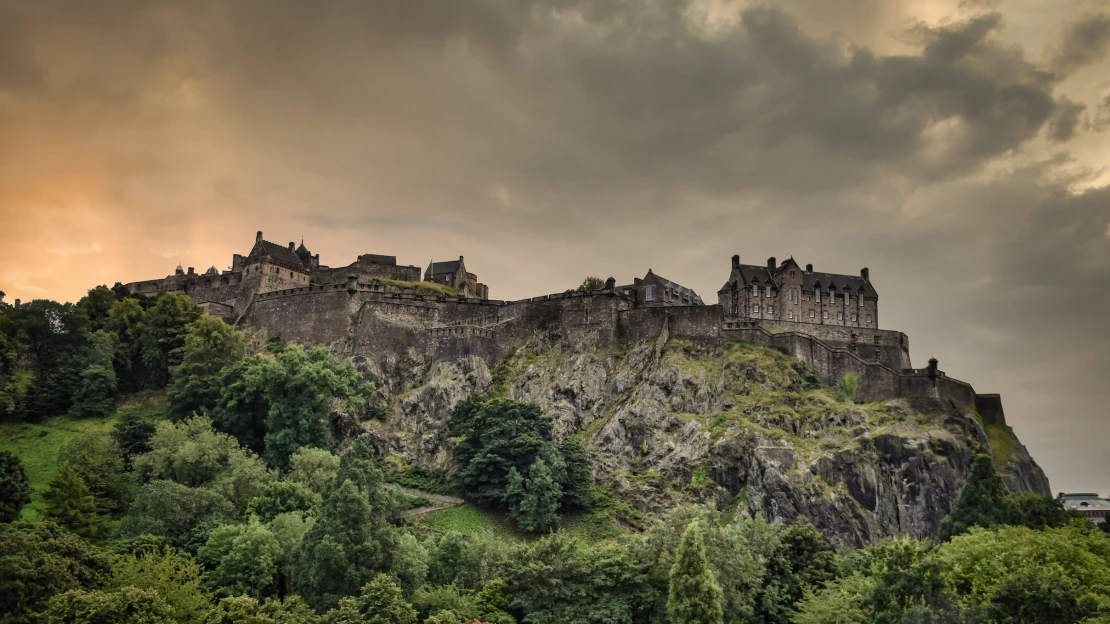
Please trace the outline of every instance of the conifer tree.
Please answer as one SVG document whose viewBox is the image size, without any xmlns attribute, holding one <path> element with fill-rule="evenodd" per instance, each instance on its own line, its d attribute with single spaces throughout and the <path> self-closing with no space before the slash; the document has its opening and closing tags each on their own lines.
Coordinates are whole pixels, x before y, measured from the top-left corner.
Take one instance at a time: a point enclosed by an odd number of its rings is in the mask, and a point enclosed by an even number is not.
<svg viewBox="0 0 1110 624">
<path fill-rule="evenodd" d="M 668 613 L 673 624 L 719 624 L 723 623 L 722 592 L 713 573 L 709 568 L 704 544 L 699 525 L 695 520 L 684 531 L 675 562 L 670 572 L 669 596 L 667 606 Z"/>
<path fill-rule="evenodd" d="M 91 539 L 98 538 L 106 532 L 105 519 L 98 514 L 95 500 L 86 484 L 70 463 L 63 462 L 49 489 L 44 495 L 47 504 L 44 516 L 48 519 L 80 536 Z"/>
<path fill-rule="evenodd" d="M 530 468 L 526 478 L 520 475 L 514 467 L 510 470 L 508 487 L 506 489 L 506 496 L 510 501 L 510 514 L 522 530 L 528 532 L 537 532 L 550 530 L 559 527 L 559 518 L 557 512 L 562 494 L 562 490 L 547 463 L 541 458 L 537 458 Z"/>
<path fill-rule="evenodd" d="M 13 522 L 19 518 L 23 507 L 30 502 L 31 490 L 28 477 L 22 463 L 18 457 L 9 451 L 0 451 L 0 523 Z"/>
<path fill-rule="evenodd" d="M 1001 524 L 1006 524 L 1012 515 L 1005 484 L 995 470 L 992 458 L 987 455 L 980 455 L 975 458 L 972 471 L 949 515 L 942 521 L 940 529 L 940 539 L 945 542 L 957 535 L 965 533 L 973 526 L 989 527 Z"/>
</svg>

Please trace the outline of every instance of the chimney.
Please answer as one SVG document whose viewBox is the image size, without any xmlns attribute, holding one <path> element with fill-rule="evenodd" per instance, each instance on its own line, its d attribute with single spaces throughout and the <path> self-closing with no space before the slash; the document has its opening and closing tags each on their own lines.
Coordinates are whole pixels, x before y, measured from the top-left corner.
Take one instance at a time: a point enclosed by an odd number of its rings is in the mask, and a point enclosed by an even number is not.
<svg viewBox="0 0 1110 624">
<path fill-rule="evenodd" d="M 18 299 L 18 298 L 14 300 L 14 307 L 16 308 L 20 308 L 21 304 L 21 299 Z"/>
<path fill-rule="evenodd" d="M 195 275 L 195 272 L 194 267 L 188 267 L 187 272 L 187 274 L 191 276 Z"/>
<path fill-rule="evenodd" d="M 464 258 L 461 254 L 459 257 L 459 261 L 461 264 L 464 260 Z"/>
<path fill-rule="evenodd" d="M 865 267 L 863 269 L 862 267 L 860 274 L 863 280 L 865 281 L 869 281 L 869 269 Z"/>
<path fill-rule="evenodd" d="M 615 288 L 615 278 L 609 277 L 605 283 L 605 290 L 612 292 Z"/>
<path fill-rule="evenodd" d="M 740 259 L 740 256 L 737 254 L 732 257 L 732 267 L 734 268 L 738 268 Z"/>
<path fill-rule="evenodd" d="M 263 239 L 263 232 L 261 231 L 257 231 L 256 236 L 256 243 L 260 243 Z"/>
<path fill-rule="evenodd" d="M 812 273 L 813 271 L 813 265 L 811 264 L 807 264 L 805 269 L 807 273 Z"/>
<path fill-rule="evenodd" d="M 769 257 L 767 263 L 768 269 L 772 271 L 776 268 L 776 258 L 774 257 Z"/>
<path fill-rule="evenodd" d="M 293 242 L 289 242 L 288 246 L 290 251 L 293 252 L 295 252 L 295 243 Z"/>
</svg>

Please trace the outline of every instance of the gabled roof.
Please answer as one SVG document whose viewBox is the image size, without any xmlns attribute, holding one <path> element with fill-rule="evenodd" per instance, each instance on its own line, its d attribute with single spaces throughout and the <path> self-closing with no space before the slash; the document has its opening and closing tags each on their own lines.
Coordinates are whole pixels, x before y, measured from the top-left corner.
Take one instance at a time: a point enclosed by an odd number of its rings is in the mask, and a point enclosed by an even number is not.
<svg viewBox="0 0 1110 624">
<path fill-rule="evenodd" d="M 644 279 L 645 282 L 649 277 L 653 277 L 666 288 L 668 287 L 681 294 L 689 294 L 692 300 L 699 304 L 703 303 L 700 297 L 691 289 L 683 286 L 654 273 L 650 268 Z"/>
<path fill-rule="evenodd" d="M 817 272 L 804 272 L 791 257 L 773 270 L 764 265 L 748 265 L 742 264 L 734 267 L 729 279 L 718 292 L 729 290 L 737 281 L 742 287 L 749 287 L 755 282 L 762 286 L 771 285 L 776 289 L 780 288 L 782 275 L 787 268 L 802 270 L 802 290 L 811 292 L 818 283 L 825 292 L 831 284 L 839 293 L 847 286 L 854 294 L 862 291 L 865 296 L 877 298 L 877 293 L 871 283 L 858 275 L 847 275 Z"/>
<path fill-rule="evenodd" d="M 247 257 L 247 261 L 256 261 L 265 256 L 267 256 L 277 263 L 301 271 L 306 271 L 307 267 L 305 267 L 300 258 L 291 250 L 286 246 L 279 245 L 268 241 L 263 240 L 258 242 Z"/>
<path fill-rule="evenodd" d="M 430 265 L 429 272 L 433 275 L 456 272 L 459 268 L 461 263 L 458 259 L 453 261 L 441 262 L 432 262 Z"/>
</svg>

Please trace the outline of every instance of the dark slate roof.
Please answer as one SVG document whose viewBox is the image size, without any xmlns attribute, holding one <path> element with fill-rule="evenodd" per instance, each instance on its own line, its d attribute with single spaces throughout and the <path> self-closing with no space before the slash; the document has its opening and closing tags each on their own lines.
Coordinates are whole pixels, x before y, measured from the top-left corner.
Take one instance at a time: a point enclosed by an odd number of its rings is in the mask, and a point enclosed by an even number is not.
<svg viewBox="0 0 1110 624">
<path fill-rule="evenodd" d="M 257 260 L 263 256 L 268 256 L 274 261 L 287 267 L 304 271 L 306 268 L 299 257 L 291 250 L 287 247 L 263 240 L 256 244 L 248 256 L 247 261 Z"/>
<path fill-rule="evenodd" d="M 824 292 L 831 285 L 840 293 L 846 285 L 854 294 L 862 290 L 865 296 L 877 298 L 877 293 L 871 284 L 858 275 L 846 275 L 818 272 L 807 273 L 799 267 L 794 270 L 801 270 L 803 275 L 803 291 L 812 291 L 818 283 Z M 722 286 L 721 291 L 730 289 L 734 282 L 739 280 L 742 285 L 750 287 L 753 282 L 757 282 L 761 285 L 767 285 L 769 281 L 775 289 L 781 288 L 781 273 L 789 266 L 798 266 L 789 260 L 781 264 L 772 271 L 766 265 L 740 265 L 734 270 L 728 281 Z"/>
<path fill-rule="evenodd" d="M 681 293 L 688 293 L 697 304 L 702 304 L 702 299 L 695 291 L 682 285 L 667 279 L 649 270 L 649 274 L 655 278 L 666 287 L 668 286 L 675 290 L 677 290 Z"/>
<path fill-rule="evenodd" d="M 453 261 L 441 262 L 435 262 L 431 263 L 430 273 L 433 275 L 456 272 L 461 264 L 457 259 Z"/>
</svg>

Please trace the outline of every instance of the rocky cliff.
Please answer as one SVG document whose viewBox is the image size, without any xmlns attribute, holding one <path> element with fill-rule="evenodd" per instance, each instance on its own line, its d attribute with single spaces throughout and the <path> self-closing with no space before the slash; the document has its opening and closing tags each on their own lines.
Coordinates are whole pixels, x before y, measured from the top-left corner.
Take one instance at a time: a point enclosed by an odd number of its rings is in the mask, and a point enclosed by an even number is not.
<svg viewBox="0 0 1110 624">
<path fill-rule="evenodd" d="M 456 402 L 477 390 L 537 403 L 554 418 L 557 437 L 580 435 L 590 452 L 594 476 L 625 502 L 646 515 L 689 501 L 714 502 L 719 508 L 792 522 L 804 515 L 840 546 L 858 546 L 890 535 L 933 536 L 968 475 L 974 455 L 992 452 L 1011 489 L 1050 494 L 1048 481 L 1007 426 L 990 424 L 934 398 L 856 404 L 843 390 L 821 387 L 804 365 L 782 352 L 741 342 L 708 347 L 662 334 L 658 338 L 605 351 L 588 337 L 571 342 L 553 330 L 536 334 L 492 370 L 478 357 L 426 363 L 414 350 L 404 357 L 357 361 L 377 384 L 381 418 L 365 423 L 385 452 L 417 466 L 448 468 L 450 443 L 443 429 Z"/>
</svg>

